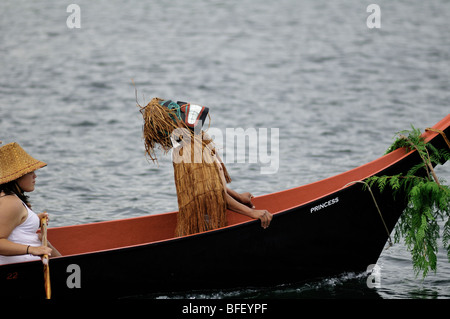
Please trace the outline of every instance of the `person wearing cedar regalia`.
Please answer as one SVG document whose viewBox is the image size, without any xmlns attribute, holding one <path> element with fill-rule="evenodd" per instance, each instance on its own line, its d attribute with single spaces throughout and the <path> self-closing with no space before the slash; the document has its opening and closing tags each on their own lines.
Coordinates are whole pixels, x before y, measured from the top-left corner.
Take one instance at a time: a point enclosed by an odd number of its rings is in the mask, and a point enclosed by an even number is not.
<svg viewBox="0 0 450 319">
<path fill-rule="evenodd" d="M 166 152 L 172 150 L 172 156 L 178 205 L 176 236 L 182 236 L 226 226 L 226 209 L 260 220 L 262 228 L 267 228 L 272 220 L 272 214 L 266 210 L 258 210 L 254 208 L 251 200 L 253 196 L 248 192 L 238 193 L 226 186 L 231 180 L 225 166 L 216 153 L 213 142 L 202 129 L 204 123 L 209 111 L 208 108 L 188 103 L 154 98 L 144 107 L 140 107 L 144 119 L 143 134 L 146 152 L 152 161 L 157 161 L 155 150 L 159 147 Z"/>
</svg>

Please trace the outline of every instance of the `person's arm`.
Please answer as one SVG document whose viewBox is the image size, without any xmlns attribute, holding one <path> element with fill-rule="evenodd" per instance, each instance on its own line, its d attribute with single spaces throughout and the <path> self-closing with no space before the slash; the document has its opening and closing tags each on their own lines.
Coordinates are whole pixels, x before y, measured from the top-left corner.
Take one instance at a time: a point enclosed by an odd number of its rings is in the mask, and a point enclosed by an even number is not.
<svg viewBox="0 0 450 319">
<path fill-rule="evenodd" d="M 4 199 L 2 202 L 0 217 L 0 255 L 8 256 L 30 254 L 38 256 L 45 254 L 51 254 L 51 248 L 42 246 L 36 247 L 20 244 L 12 242 L 7 239 L 13 230 L 21 223 L 24 216 L 24 208 L 21 203 L 12 199 Z"/>
<path fill-rule="evenodd" d="M 272 214 L 266 210 L 257 210 L 253 208 L 251 208 L 237 201 L 231 196 L 227 193 L 226 196 L 227 208 L 233 211 L 247 216 L 256 219 L 260 219 L 261 221 L 261 226 L 264 228 L 270 227 L 269 226 L 272 219 Z"/>
<path fill-rule="evenodd" d="M 15 243 L 14 243 L 4 238 L 0 238 L 0 255 L 9 256 L 20 255 L 31 254 L 36 256 L 40 256 L 46 254 L 50 256 L 52 251 L 52 249 L 48 247 L 42 246 L 37 247 Z"/>
<path fill-rule="evenodd" d="M 266 210 L 256 210 L 253 206 L 250 201 L 250 207 L 235 199 L 242 199 L 241 194 L 237 193 L 226 186 L 226 181 L 225 177 L 223 173 L 223 169 L 220 163 L 218 163 L 219 170 L 223 185 L 226 191 L 226 196 L 227 208 L 233 211 L 247 216 L 252 218 L 261 220 L 261 226 L 264 228 L 268 228 L 272 219 L 272 214 Z M 251 200 L 251 193 L 243 193 L 248 195 Z"/>
<path fill-rule="evenodd" d="M 233 198 L 237 201 L 251 208 L 254 208 L 254 206 L 251 200 L 253 197 L 254 196 L 250 194 L 252 193 L 247 192 L 243 193 L 239 193 L 233 190 L 228 187 L 226 187 L 227 193 Z"/>
</svg>

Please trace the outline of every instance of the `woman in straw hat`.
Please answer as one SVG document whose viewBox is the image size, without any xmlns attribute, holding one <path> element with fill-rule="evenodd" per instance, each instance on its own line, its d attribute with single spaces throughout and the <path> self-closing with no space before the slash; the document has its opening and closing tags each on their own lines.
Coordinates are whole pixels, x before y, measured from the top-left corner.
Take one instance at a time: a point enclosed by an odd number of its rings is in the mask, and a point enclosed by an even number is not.
<svg viewBox="0 0 450 319">
<path fill-rule="evenodd" d="M 48 243 L 49 247 L 42 246 L 39 234 L 37 232 L 40 227 L 40 222 L 42 217 L 48 217 L 47 213 L 36 214 L 32 210 L 25 192 L 34 192 L 36 175 L 34 171 L 47 165 L 45 163 L 35 159 L 28 154 L 16 143 L 11 143 L 0 147 L 0 265 L 35 260 L 39 260 L 41 255 L 45 254 L 54 256 L 58 256 L 61 254 Z"/>
<path fill-rule="evenodd" d="M 267 228 L 272 220 L 272 214 L 266 210 L 256 210 L 251 201 L 252 195 L 248 192 L 240 194 L 229 188 L 225 185 L 231 181 L 224 165 L 217 155 L 212 141 L 201 128 L 208 113 L 208 108 L 183 102 L 177 102 L 155 98 L 144 107 L 140 107 L 144 122 L 143 132 L 147 155 L 156 162 L 155 150 L 158 145 L 166 152 L 172 150 L 175 183 L 179 210 L 177 217 L 176 236 L 187 235 L 226 226 L 226 210 L 228 209 L 255 219 L 260 219 L 262 228 Z"/>
</svg>

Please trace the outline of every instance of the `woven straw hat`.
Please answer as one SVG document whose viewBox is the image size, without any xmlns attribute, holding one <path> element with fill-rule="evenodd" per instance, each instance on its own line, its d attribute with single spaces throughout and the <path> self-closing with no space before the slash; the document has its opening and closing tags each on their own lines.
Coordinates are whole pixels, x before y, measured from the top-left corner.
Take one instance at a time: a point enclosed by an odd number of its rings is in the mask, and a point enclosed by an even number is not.
<svg viewBox="0 0 450 319">
<path fill-rule="evenodd" d="M 38 169 L 46 166 L 47 164 L 41 161 L 37 160 L 32 157 L 21 148 L 20 145 L 14 142 L 15 143 L 10 143 L 0 147 L 0 184 L 4 184 L 17 179 L 23 176 L 28 173 L 32 172 Z"/>
</svg>

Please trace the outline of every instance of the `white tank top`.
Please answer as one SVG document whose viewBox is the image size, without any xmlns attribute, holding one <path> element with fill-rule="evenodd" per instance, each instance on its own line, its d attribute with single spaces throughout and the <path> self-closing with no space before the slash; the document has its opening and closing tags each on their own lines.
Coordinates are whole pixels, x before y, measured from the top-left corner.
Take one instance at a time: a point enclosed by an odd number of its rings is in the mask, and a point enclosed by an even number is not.
<svg viewBox="0 0 450 319">
<path fill-rule="evenodd" d="M 38 247 L 42 245 L 37 233 L 40 225 L 39 217 L 24 203 L 22 204 L 27 208 L 28 215 L 25 221 L 21 224 L 16 227 L 11 233 L 7 239 L 12 242 L 20 244 L 33 246 Z M 0 265 L 5 264 L 15 263 L 27 261 L 40 260 L 40 256 L 36 256 L 29 254 L 23 254 L 25 255 L 5 256 L 0 254 Z"/>
</svg>

